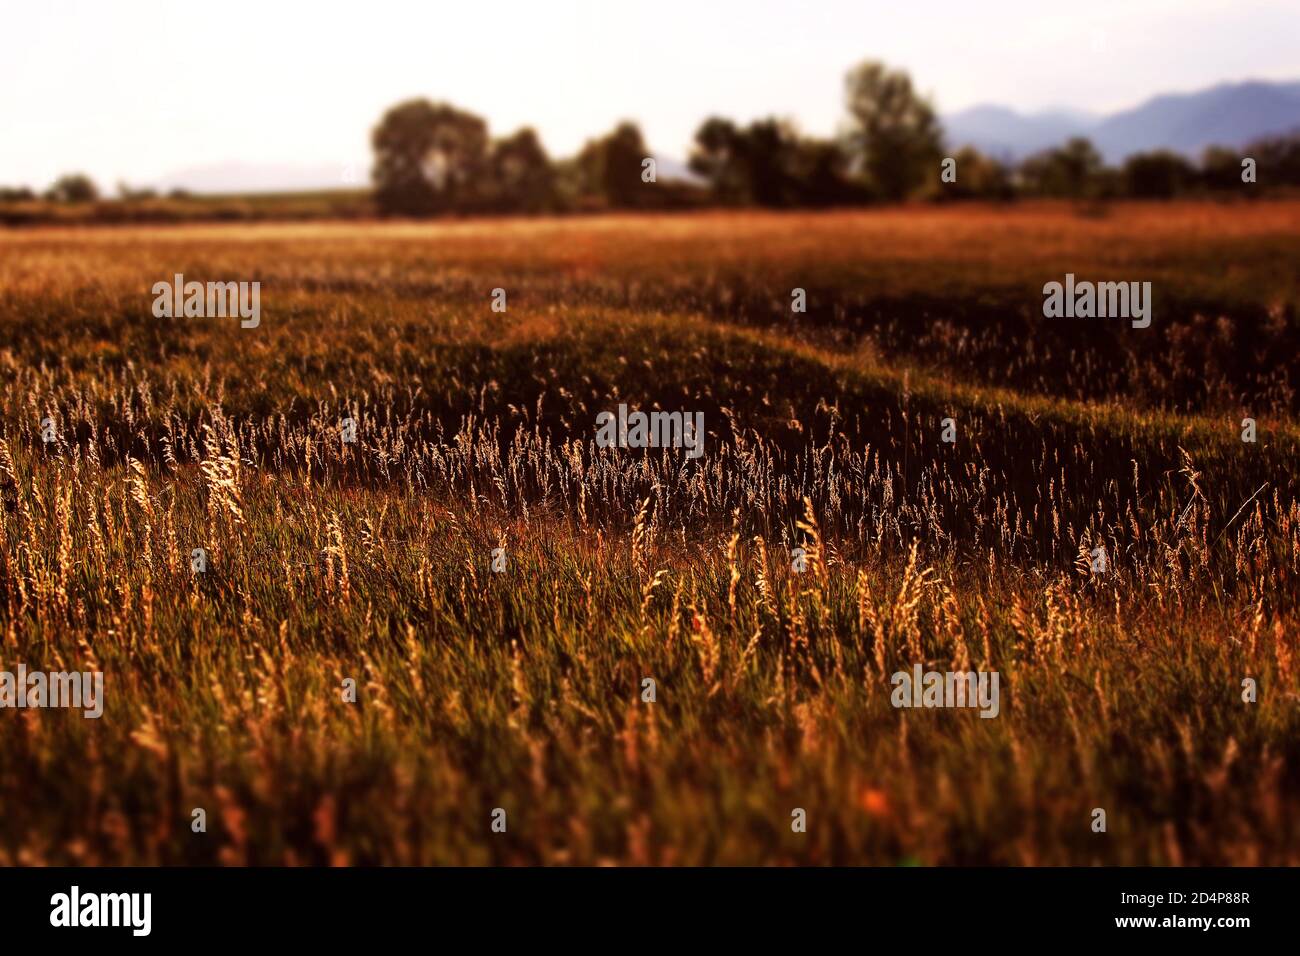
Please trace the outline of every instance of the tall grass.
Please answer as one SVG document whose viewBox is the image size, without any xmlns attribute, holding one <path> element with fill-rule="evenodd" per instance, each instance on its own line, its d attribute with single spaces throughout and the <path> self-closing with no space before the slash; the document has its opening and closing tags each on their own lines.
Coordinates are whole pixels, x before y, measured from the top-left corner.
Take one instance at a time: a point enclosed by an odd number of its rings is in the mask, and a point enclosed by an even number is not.
<svg viewBox="0 0 1300 956">
<path fill-rule="evenodd" d="M 1294 863 L 1300 860 L 1297 564 L 1294 279 L 1269 263 L 1296 251 L 1300 207 L 1277 202 L 1244 208 L 1183 205 L 1076 221 L 1068 209 L 636 218 L 478 225 L 26 232 L 0 236 L 0 668 L 103 669 L 108 695 L 102 720 L 54 710 L 0 710 L 0 863 Z M 1153 328 L 1057 327 L 1032 315 L 1043 281 L 1089 270 L 1157 280 Z M 705 456 L 595 447 L 595 415 L 616 405 L 705 412 Z M 913 666 L 1000 671 L 1001 715 L 891 707 L 889 674 Z M 172 276 L 263 281 L 263 322 L 153 319 L 148 289 Z M 792 286 L 812 292 L 807 316 L 787 314 Z M 1259 443 L 1240 441 L 1242 416 L 1259 419 Z M 490 312 L 492 288 L 508 289 L 509 312 Z M 358 421 L 357 443 L 340 441 L 342 418 Z M 493 808 L 507 809 L 507 833 L 489 829 Z M 938 440 L 945 417 L 959 426 L 955 445 Z M 808 832 L 791 832 L 793 808 L 807 810 Z M 207 810 L 207 833 L 191 831 L 192 809 Z M 191 572 L 191 549 L 206 550 L 207 571 Z M 1091 572 L 1096 547 L 1109 555 L 1107 574 Z M 1107 833 L 1090 829 L 1096 807 L 1107 810 Z"/>
</svg>

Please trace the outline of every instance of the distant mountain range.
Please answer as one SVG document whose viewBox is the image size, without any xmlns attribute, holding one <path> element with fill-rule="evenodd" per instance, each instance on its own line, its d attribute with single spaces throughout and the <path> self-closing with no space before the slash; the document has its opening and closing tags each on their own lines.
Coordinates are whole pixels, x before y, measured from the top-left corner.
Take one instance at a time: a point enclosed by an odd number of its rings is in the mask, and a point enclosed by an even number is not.
<svg viewBox="0 0 1300 956">
<path fill-rule="evenodd" d="M 335 189 L 364 188 L 369 176 L 369 166 L 358 164 L 315 164 L 309 165 L 224 162 L 193 167 L 167 175 L 151 185 L 163 191 L 182 189 L 193 193 L 210 195 L 309 191 Z"/>
<path fill-rule="evenodd" d="M 1132 109 L 1102 116 L 1067 110 L 1051 110 L 1027 115 L 996 105 L 977 106 L 941 117 L 949 146 L 971 145 L 993 156 L 1014 160 L 1059 144 L 1071 136 L 1087 136 L 1110 163 L 1117 163 L 1133 153 L 1167 149 L 1195 158 L 1210 144 L 1238 147 L 1260 137 L 1300 129 L 1300 82 L 1250 82 L 1222 84 L 1195 93 L 1159 95 Z"/>
<path fill-rule="evenodd" d="M 1060 144 L 1072 136 L 1087 136 L 1110 163 L 1117 163 L 1133 153 L 1166 148 L 1196 158 L 1209 144 L 1238 147 L 1262 136 L 1300 130 L 1300 81 L 1279 83 L 1254 81 L 1219 85 L 1195 93 L 1158 95 L 1135 108 L 1103 116 L 1066 108 L 1026 114 L 998 105 L 981 105 L 941 117 L 949 147 L 972 145 L 998 158 L 1014 160 Z M 153 184 L 164 189 L 183 188 L 196 193 L 241 193 L 365 187 L 369 177 L 369 163 L 296 165 L 230 163 L 191 168 L 165 177 Z M 661 155 L 657 157 L 659 179 L 699 181 L 683 162 Z"/>
</svg>

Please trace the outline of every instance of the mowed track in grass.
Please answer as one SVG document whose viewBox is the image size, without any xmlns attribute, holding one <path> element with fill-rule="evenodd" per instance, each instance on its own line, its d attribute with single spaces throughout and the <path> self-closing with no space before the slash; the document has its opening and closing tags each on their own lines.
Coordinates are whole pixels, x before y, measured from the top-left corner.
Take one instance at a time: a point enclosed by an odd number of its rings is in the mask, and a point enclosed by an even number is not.
<svg viewBox="0 0 1300 956">
<path fill-rule="evenodd" d="M 1086 216 L 1067 206 L 900 210 L 810 215 L 737 214 L 452 223 L 22 231 L 0 234 L 0 493 L 4 500 L 0 665 L 104 670 L 109 696 L 100 721 L 51 710 L 0 711 L 0 857 L 8 862 L 1284 863 L 1300 859 L 1297 691 L 1296 317 L 1300 203 L 1129 205 Z M 596 449 L 595 415 L 618 405 L 705 413 L 705 455 Z M 888 676 L 912 666 L 1000 671 L 1001 714 L 892 708 Z M 1152 281 L 1154 322 L 1044 320 L 1041 287 L 1069 271 L 1082 279 Z M 180 272 L 188 279 L 262 282 L 262 321 L 153 318 L 151 286 Z M 208 551 L 209 571 L 190 573 L 190 548 Z M 1106 575 L 1089 573 L 1094 547 L 1109 555 Z M 357 443 L 340 442 L 339 421 L 358 421 Z M 1259 442 L 1240 441 L 1245 416 L 1258 420 Z M 808 833 L 790 831 L 793 808 L 808 811 Z M 790 313 L 794 287 L 808 292 L 808 312 Z M 208 832 L 190 831 L 194 807 L 208 810 Z M 508 810 L 507 833 L 489 829 L 494 807 Z M 809 553 L 809 570 L 791 572 L 794 546 Z M 492 289 L 506 289 L 508 312 L 491 311 Z M 954 419 L 958 441 L 941 443 L 941 419 Z M 1107 833 L 1090 829 L 1096 807 L 1108 812 Z M 1243 678 L 1258 682 L 1258 701 L 1242 701 Z M 341 700 L 346 677 L 358 682 L 357 703 Z M 505 548 L 507 571 L 490 571 L 495 547 Z M 47 415 L 59 440 L 40 440 Z"/>
</svg>

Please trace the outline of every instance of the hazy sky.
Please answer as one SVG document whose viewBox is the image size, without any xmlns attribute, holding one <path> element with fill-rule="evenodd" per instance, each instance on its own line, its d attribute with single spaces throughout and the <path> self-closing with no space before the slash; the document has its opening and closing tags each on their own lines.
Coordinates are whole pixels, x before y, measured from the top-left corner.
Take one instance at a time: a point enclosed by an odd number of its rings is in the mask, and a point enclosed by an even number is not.
<svg viewBox="0 0 1300 956">
<path fill-rule="evenodd" d="M 567 155 L 623 117 L 639 120 L 655 153 L 684 159 L 698 122 L 713 112 L 744 120 L 771 113 L 791 117 L 811 133 L 830 134 L 841 116 L 843 73 L 858 60 L 874 57 L 906 70 L 943 112 L 990 101 L 1023 109 L 1062 106 L 1101 111 L 1135 105 L 1151 95 L 1249 78 L 1300 79 L 1300 0 L 770 0 L 466 0 L 449 4 L 435 0 L 147 2 L 100 0 L 0 0 L 0 184 L 46 185 L 61 171 L 85 170 L 107 187 L 121 179 L 144 184 L 178 170 L 227 162 L 368 168 L 368 133 L 386 106 L 415 95 L 444 100 L 483 115 L 496 135 L 531 123 L 554 155 Z"/>
</svg>

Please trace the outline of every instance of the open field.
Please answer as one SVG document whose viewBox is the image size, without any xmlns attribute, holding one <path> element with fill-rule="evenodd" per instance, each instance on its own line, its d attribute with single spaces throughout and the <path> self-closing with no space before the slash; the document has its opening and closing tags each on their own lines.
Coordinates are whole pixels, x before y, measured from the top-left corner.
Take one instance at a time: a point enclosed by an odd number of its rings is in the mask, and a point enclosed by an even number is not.
<svg viewBox="0 0 1300 956">
<path fill-rule="evenodd" d="M 1300 202 L 901 209 L 829 214 L 748 213 L 416 224 L 345 223 L 0 231 L 0 669 L 103 670 L 107 695 L 102 719 L 59 710 L 0 709 L 0 863 L 443 863 L 1300 864 L 1300 328 Z M 1153 283 L 1154 321 L 1043 319 L 1041 286 L 1065 276 Z M 913 667 L 1000 672 L 1000 714 L 891 707 L 890 675 Z M 618 406 L 704 413 L 704 454 L 595 447 L 595 416 Z M 261 282 L 261 320 L 153 317 L 153 283 L 186 279 Z M 807 313 L 790 313 L 794 287 L 807 291 Z M 1243 417 L 1258 421 L 1258 442 L 1241 441 Z M 807 833 L 791 832 L 792 809 L 806 809 Z M 507 832 L 491 832 L 492 809 L 507 810 Z M 191 549 L 206 550 L 207 571 L 191 572 Z M 341 420 L 357 422 L 356 443 L 340 441 Z M 206 809 L 207 832 L 191 831 L 192 809 Z M 1093 574 L 1089 554 L 1101 546 L 1109 567 Z"/>
<path fill-rule="evenodd" d="M 353 188 L 310 192 L 210 195 L 160 196 L 88 202 L 56 202 L 40 199 L 0 202 L 0 226 L 77 227 L 124 224 L 190 224 L 219 222 L 248 224 L 255 221 L 295 221 L 368 218 L 375 214 L 368 189 Z"/>
</svg>

